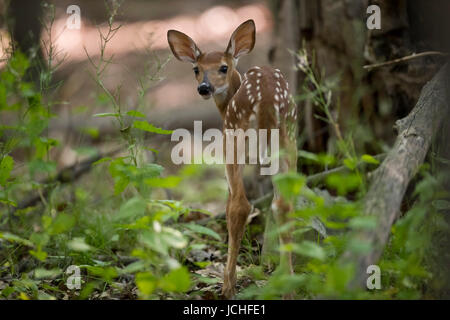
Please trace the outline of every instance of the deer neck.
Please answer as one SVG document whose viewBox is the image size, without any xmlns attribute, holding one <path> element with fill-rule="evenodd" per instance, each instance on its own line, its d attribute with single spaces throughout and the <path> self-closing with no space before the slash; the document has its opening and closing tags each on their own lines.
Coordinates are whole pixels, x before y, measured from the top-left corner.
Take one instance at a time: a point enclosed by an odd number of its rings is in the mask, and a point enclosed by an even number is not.
<svg viewBox="0 0 450 320">
<path fill-rule="evenodd" d="M 216 104 L 223 119 L 225 116 L 228 104 L 239 88 L 241 84 L 241 77 L 240 73 L 236 70 L 234 70 L 229 83 L 227 90 L 226 90 L 221 93 L 213 96 Z"/>
</svg>

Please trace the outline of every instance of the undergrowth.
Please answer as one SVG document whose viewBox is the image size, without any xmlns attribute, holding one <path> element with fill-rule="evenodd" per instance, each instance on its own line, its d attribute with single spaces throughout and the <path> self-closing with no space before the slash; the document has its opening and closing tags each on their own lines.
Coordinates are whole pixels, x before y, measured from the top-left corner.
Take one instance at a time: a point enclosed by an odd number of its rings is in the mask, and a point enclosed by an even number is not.
<svg viewBox="0 0 450 320">
<path fill-rule="evenodd" d="M 87 177 L 67 184 L 55 179 L 58 173 L 56 161 L 51 156 L 51 151 L 62 147 L 64 142 L 49 137 L 49 125 L 58 115 L 54 108 L 58 103 L 53 97 L 60 84 L 55 84 L 53 76 L 61 61 L 51 42 L 45 43 L 47 62 L 42 66 L 38 86 L 26 76 L 35 61 L 20 51 L 11 52 L 0 75 L 0 296 L 7 299 L 101 299 L 106 298 L 137 299 L 213 299 L 218 298 L 226 252 L 226 232 L 224 223 L 213 219 L 201 224 L 189 219 L 194 211 L 206 220 L 210 212 L 201 208 L 191 209 L 185 202 L 213 197 L 223 201 L 226 188 L 222 179 L 212 180 L 207 169 L 189 165 L 171 175 L 147 153 L 158 154 L 158 146 L 147 147 L 147 136 L 167 135 L 172 132 L 154 126 L 143 112 L 148 90 L 162 78 L 167 59 L 161 59 L 149 51 L 149 63 L 136 80 L 137 108 L 130 108 L 121 102 L 119 90 L 110 90 L 105 84 L 106 71 L 114 58 L 106 56 L 106 46 L 120 28 L 114 21 L 120 6 L 114 5 L 108 8 L 110 14 L 106 34 L 100 33 L 101 46 L 99 58 L 88 56 L 99 99 L 111 110 L 91 116 L 114 120 L 118 128 L 117 144 L 123 145 L 121 156 L 104 157 L 95 162 Z M 264 265 L 261 258 L 261 236 L 263 228 L 258 217 L 248 226 L 239 261 L 239 298 L 278 299 L 286 293 L 294 291 L 299 299 L 323 297 L 388 299 L 423 298 L 428 283 L 433 277 L 429 264 L 429 255 L 433 250 L 432 233 L 448 228 L 442 217 L 441 181 L 430 174 L 425 165 L 412 197 L 414 203 L 392 228 L 392 236 L 379 263 L 382 273 L 380 290 L 351 291 L 347 286 L 353 275 L 353 267 L 340 265 L 339 258 L 346 249 L 367 253 L 370 249 L 351 237 L 350 230 L 372 230 L 377 225 L 373 217 L 363 217 L 361 201 L 367 189 L 366 173 L 379 165 L 379 160 L 354 147 L 351 131 L 341 132 L 336 114 L 330 111 L 337 102 L 331 99 L 340 82 L 320 78 L 306 51 L 298 52 L 298 68 L 307 75 L 300 100 L 308 100 L 315 106 L 318 119 L 325 121 L 332 129 L 336 138 L 336 152 L 316 154 L 300 150 L 299 159 L 305 167 L 309 165 L 326 170 L 341 166 L 346 169 L 328 175 L 314 188 L 307 187 L 307 177 L 300 174 L 277 175 L 273 180 L 285 196 L 303 200 L 292 215 L 296 241 L 278 249 L 293 252 L 296 257 L 296 274 L 290 275 Z M 204 197 L 192 191 L 194 181 L 208 184 Z M 186 201 L 177 201 L 163 196 L 170 188 Z M 34 205 L 23 207 L 22 202 L 31 195 L 38 195 Z M 53 18 L 51 8 L 46 30 L 51 32 Z"/>
</svg>

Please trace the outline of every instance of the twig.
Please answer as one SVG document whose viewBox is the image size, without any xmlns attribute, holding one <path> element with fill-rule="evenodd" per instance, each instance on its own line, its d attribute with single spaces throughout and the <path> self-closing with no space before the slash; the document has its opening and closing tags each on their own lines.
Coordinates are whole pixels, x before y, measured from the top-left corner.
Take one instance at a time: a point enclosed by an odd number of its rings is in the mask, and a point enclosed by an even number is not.
<svg viewBox="0 0 450 320">
<path fill-rule="evenodd" d="M 449 56 L 445 53 L 436 51 L 425 51 L 427 52 L 418 53 L 418 54 L 414 53 L 411 55 L 392 60 L 380 63 L 379 63 L 368 65 L 363 66 L 363 68 L 367 70 L 371 70 L 377 68 L 392 65 L 403 62 L 411 60 L 417 58 L 428 56 L 434 56 L 432 55 L 439 56 Z"/>
<path fill-rule="evenodd" d="M 43 201 L 45 205 L 45 200 L 48 196 L 53 186 L 57 183 L 61 183 L 61 184 L 73 182 L 80 178 L 81 176 L 90 171 L 90 170 L 95 162 L 106 156 L 111 156 L 120 152 L 124 148 L 119 148 L 112 151 L 108 152 L 104 154 L 99 154 L 74 165 L 66 167 L 59 171 L 56 177 L 47 179 L 40 184 L 45 186 L 43 191 L 39 190 L 37 195 L 33 195 L 19 204 L 11 211 L 21 210 L 26 208 L 31 207 Z"/>
</svg>

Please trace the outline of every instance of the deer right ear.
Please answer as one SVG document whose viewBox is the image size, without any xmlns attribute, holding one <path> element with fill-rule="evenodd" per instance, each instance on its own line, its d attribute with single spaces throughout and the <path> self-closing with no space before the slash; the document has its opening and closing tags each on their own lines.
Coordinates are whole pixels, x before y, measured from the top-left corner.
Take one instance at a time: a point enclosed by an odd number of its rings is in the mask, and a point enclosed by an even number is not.
<svg viewBox="0 0 450 320">
<path fill-rule="evenodd" d="M 198 59 L 201 54 L 201 52 L 195 43 L 190 37 L 183 33 L 175 30 L 168 30 L 167 36 L 168 42 L 172 52 L 177 59 L 184 62 L 188 62 L 195 63 Z"/>
</svg>

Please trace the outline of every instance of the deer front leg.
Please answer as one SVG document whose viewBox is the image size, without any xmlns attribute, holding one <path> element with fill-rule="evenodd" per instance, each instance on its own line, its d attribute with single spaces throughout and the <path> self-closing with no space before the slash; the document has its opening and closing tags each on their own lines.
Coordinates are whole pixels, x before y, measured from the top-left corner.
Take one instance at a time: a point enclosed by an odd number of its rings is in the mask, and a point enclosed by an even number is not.
<svg viewBox="0 0 450 320">
<path fill-rule="evenodd" d="M 242 165 L 230 164 L 226 164 L 226 172 L 229 189 L 229 194 L 226 211 L 228 234 L 228 251 L 227 262 L 224 274 L 224 284 L 222 290 L 223 297 L 230 300 L 235 295 L 236 279 L 236 267 L 238 255 L 245 228 L 246 222 L 251 209 L 251 206 L 246 197 L 242 177 Z"/>
</svg>

